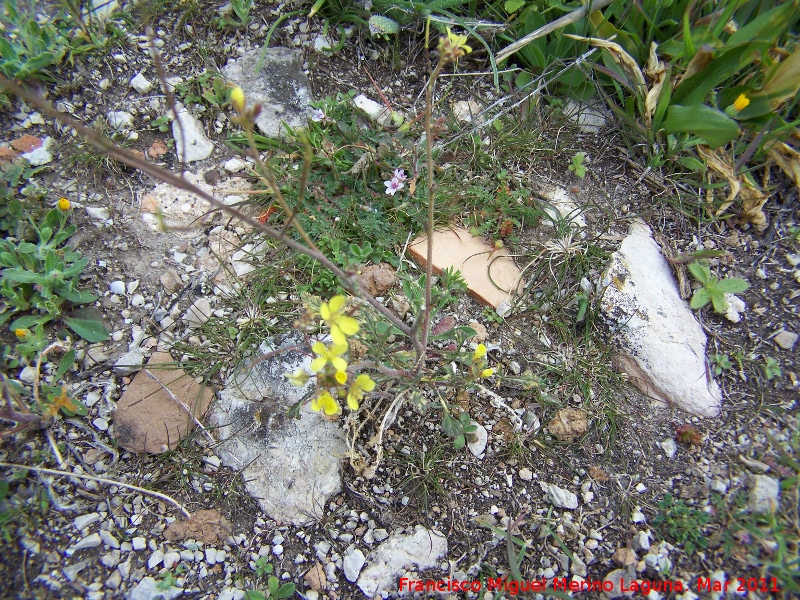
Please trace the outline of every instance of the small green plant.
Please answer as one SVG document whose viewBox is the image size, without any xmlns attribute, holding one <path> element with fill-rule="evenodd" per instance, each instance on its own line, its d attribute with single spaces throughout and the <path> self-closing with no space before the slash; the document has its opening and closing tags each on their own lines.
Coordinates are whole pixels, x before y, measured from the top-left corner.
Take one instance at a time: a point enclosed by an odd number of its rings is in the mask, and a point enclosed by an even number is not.
<svg viewBox="0 0 800 600">
<path fill-rule="evenodd" d="M 714 370 L 715 375 L 719 376 L 724 371 L 728 370 L 732 368 L 732 364 L 728 355 L 726 354 L 715 354 L 710 358 L 710 362 Z"/>
<path fill-rule="evenodd" d="M 250 11 L 253 5 L 252 0 L 232 0 L 231 4 L 232 4 L 233 11 L 239 21 L 238 25 L 245 26 L 248 24 Z"/>
<path fill-rule="evenodd" d="M 769 381 L 782 376 L 782 373 L 779 360 L 765 355 L 764 370 L 765 377 Z"/>
<path fill-rule="evenodd" d="M 476 439 L 474 433 L 477 429 L 476 425 L 472 424 L 468 413 L 464 411 L 456 418 L 449 414 L 445 414 L 442 421 L 443 429 L 446 434 L 453 438 L 453 445 L 456 450 L 460 450 L 470 441 Z"/>
<path fill-rule="evenodd" d="M 182 574 L 186 569 L 184 565 L 178 565 L 175 569 L 175 571 L 167 570 L 163 575 L 160 581 L 156 585 L 157 589 L 164 591 L 176 586 L 177 582 L 177 578 L 176 575 Z"/>
<path fill-rule="evenodd" d="M 658 504 L 660 511 L 653 521 L 654 526 L 661 529 L 677 543 L 682 544 L 688 556 L 693 554 L 696 549 L 705 549 L 708 544 L 708 538 L 703 532 L 703 528 L 709 523 L 710 515 L 704 511 L 691 508 L 685 505 L 682 500 L 674 501 L 672 494 L 667 494 Z"/>
<path fill-rule="evenodd" d="M 586 168 L 584 164 L 584 161 L 586 157 L 586 153 L 582 152 L 577 152 L 572 158 L 571 164 L 568 166 L 568 170 L 574 172 L 579 178 L 584 178 L 586 174 Z"/>
<path fill-rule="evenodd" d="M 292 597 L 295 592 L 295 583 L 290 583 L 280 584 L 280 580 L 274 576 L 270 576 L 267 583 L 268 591 L 268 595 L 263 592 L 256 590 L 251 590 L 245 591 L 245 596 L 246 600 L 265 600 L 268 598 L 276 600 L 284 600 Z"/>
<path fill-rule="evenodd" d="M 69 41 L 52 22 L 38 23 L 35 19 L 21 13 L 17 7 L 16 0 L 5 0 L 5 15 L 0 16 L 0 30 L 3 34 L 0 38 L 0 73 L 11 79 L 23 80 L 34 78 L 50 78 L 46 70 L 60 63 L 69 49 Z"/>
<path fill-rule="evenodd" d="M 233 86 L 221 76 L 210 71 L 207 71 L 199 75 L 189 78 L 175 85 L 175 91 L 185 104 L 190 105 L 198 104 L 212 111 L 219 111 L 229 106 L 230 100 L 230 94 Z"/>
<path fill-rule="evenodd" d="M 20 342 L 26 343 L 43 335 L 43 325 L 57 319 L 89 342 L 103 341 L 108 338 L 108 333 L 102 323 L 95 319 L 63 315 L 68 305 L 79 305 L 95 302 L 97 296 L 79 288 L 81 274 L 90 260 L 63 245 L 77 229 L 74 225 L 66 226 L 70 205 L 66 199 L 60 199 L 58 208 L 51 209 L 39 225 L 30 221 L 37 238 L 35 243 L 9 238 L 0 241 L 0 265 L 2 272 L 0 279 L 0 294 L 6 305 L 0 316 L 0 325 L 8 322 L 13 316 L 23 312 L 34 313 L 17 317 L 9 326 Z"/>
<path fill-rule="evenodd" d="M 255 562 L 255 567 L 254 569 L 258 577 L 261 577 L 273 574 L 273 567 L 269 561 L 269 556 L 260 556 Z"/>
<path fill-rule="evenodd" d="M 152 126 L 158 129 L 160 132 L 165 133 L 169 131 L 170 125 L 170 120 L 168 115 L 162 115 L 152 121 Z"/>
<path fill-rule="evenodd" d="M 709 267 L 699 262 L 695 262 L 688 265 L 689 272 L 704 286 L 695 291 L 690 303 L 691 309 L 699 309 L 711 302 L 716 312 L 721 314 L 726 312 L 728 308 L 728 303 L 725 297 L 726 292 L 733 294 L 743 292 L 749 288 L 749 284 L 744 279 L 732 277 L 720 280 L 712 276 Z"/>
</svg>

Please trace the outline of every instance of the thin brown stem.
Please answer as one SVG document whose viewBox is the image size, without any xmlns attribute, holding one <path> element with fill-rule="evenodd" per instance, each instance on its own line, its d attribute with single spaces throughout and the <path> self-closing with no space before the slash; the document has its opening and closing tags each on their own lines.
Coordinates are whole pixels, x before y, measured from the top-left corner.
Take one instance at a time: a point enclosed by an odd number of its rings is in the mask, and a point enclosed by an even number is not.
<svg viewBox="0 0 800 600">
<path fill-rule="evenodd" d="M 435 194 L 432 149 L 433 142 L 432 119 L 432 101 L 435 82 L 443 66 L 443 60 L 440 58 L 429 79 L 426 88 L 425 113 L 426 146 L 427 158 L 428 215 L 427 224 L 427 249 L 425 295 L 425 303 L 422 322 L 421 353 L 419 359 L 419 367 L 425 359 L 430 328 L 431 308 L 432 282 L 433 236 L 435 210 Z"/>
</svg>

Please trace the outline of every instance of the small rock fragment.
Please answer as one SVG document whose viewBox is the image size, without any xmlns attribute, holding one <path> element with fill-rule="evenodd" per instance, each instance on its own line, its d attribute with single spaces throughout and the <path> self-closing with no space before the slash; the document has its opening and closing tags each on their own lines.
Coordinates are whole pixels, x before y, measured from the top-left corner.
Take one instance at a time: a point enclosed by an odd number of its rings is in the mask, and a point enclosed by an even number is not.
<svg viewBox="0 0 800 600">
<path fill-rule="evenodd" d="M 578 508 L 578 500 L 576 494 L 561 488 L 553 484 L 549 484 L 544 482 L 540 482 L 540 485 L 548 501 L 555 506 L 559 508 L 564 508 L 573 510 Z"/>
</svg>

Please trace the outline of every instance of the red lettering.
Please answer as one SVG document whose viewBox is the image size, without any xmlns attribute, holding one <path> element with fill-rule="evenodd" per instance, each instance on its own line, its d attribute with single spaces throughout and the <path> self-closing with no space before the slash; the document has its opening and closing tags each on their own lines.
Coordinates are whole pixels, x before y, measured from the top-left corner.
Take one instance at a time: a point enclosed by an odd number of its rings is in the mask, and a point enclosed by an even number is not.
<svg viewBox="0 0 800 600">
<path fill-rule="evenodd" d="M 403 591 L 405 585 L 409 585 L 409 592 L 410 590 L 410 584 L 408 578 L 404 577 L 401 577 L 399 581 L 399 591 Z"/>
</svg>

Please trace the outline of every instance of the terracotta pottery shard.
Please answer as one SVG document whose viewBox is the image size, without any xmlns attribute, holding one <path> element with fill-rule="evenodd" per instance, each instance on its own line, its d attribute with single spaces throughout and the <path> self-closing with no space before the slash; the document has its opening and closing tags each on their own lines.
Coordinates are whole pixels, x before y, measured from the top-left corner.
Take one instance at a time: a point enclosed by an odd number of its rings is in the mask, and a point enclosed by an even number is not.
<svg viewBox="0 0 800 600">
<path fill-rule="evenodd" d="M 120 446 L 127 450 L 135 452 L 161 453 L 172 449 L 195 427 L 194 417 L 199 418 L 205 413 L 213 396 L 213 390 L 199 385 L 181 369 L 161 366 L 174 361 L 169 353 L 155 353 L 148 362 L 147 367 L 138 373 L 118 402 L 114 420 L 116 439 Z"/>
<path fill-rule="evenodd" d="M 496 249 L 485 242 L 483 237 L 471 235 L 466 229 L 456 228 L 433 233 L 433 270 L 437 275 L 445 268 L 451 267 L 460 271 L 462 276 L 468 285 L 470 295 L 482 303 L 496 308 L 513 294 L 521 291 L 524 287 L 520 271 L 505 248 Z M 409 251 L 416 261 L 425 267 L 427 260 L 427 238 L 423 236 L 419 238 L 409 247 Z"/>
</svg>

